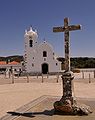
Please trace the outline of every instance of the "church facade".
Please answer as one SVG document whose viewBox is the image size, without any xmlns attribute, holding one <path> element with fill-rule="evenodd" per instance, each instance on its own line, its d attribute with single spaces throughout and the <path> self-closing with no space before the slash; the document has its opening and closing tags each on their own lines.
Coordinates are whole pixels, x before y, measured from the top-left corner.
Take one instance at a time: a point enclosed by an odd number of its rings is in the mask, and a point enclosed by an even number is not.
<svg viewBox="0 0 95 120">
<path fill-rule="evenodd" d="M 25 36 L 24 34 L 25 42 L 25 55 L 24 53 L 25 68 L 26 72 L 31 73 L 41 73 L 45 74 L 49 73 L 60 72 L 61 68 L 61 63 L 55 58 L 55 54 L 53 50 L 53 48 L 49 43 L 45 41 L 41 43 L 38 43 L 38 35 L 36 30 L 34 31 L 31 26 L 30 29 L 25 31 Z"/>
</svg>

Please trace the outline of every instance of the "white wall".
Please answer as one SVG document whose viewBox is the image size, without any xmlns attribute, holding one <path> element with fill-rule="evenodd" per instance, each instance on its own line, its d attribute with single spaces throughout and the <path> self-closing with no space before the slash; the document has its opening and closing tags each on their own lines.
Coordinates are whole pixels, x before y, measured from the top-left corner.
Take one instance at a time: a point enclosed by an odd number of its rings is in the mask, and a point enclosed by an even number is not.
<svg viewBox="0 0 95 120">
<path fill-rule="evenodd" d="M 47 63 L 49 67 L 49 69 L 48 67 L 49 72 L 59 72 L 61 68 L 61 66 L 60 62 L 59 62 L 55 59 L 54 52 L 52 46 L 48 43 L 44 41 L 43 43 L 39 44 L 38 45 L 37 40 L 38 36 L 36 32 L 35 34 L 34 31 L 30 30 L 30 32 L 26 32 L 25 35 L 25 52 L 26 56 L 25 54 L 26 60 L 25 59 L 26 63 L 26 71 L 29 72 L 40 72 L 41 74 L 42 70 L 42 65 L 43 63 Z M 32 36 L 33 42 L 33 47 L 30 47 L 29 44 L 29 36 Z M 43 51 L 47 51 L 47 57 L 43 57 Z"/>
</svg>

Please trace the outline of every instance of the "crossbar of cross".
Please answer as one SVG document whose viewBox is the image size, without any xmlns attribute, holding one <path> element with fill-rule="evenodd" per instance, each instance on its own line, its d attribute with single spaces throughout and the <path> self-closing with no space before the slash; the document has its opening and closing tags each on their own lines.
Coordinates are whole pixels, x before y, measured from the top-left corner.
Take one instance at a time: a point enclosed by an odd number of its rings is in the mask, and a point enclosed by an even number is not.
<svg viewBox="0 0 95 120">
<path fill-rule="evenodd" d="M 66 18 L 64 20 L 64 26 L 62 27 L 53 27 L 53 32 L 64 32 L 65 48 L 65 71 L 70 71 L 70 46 L 69 35 L 69 31 L 80 30 L 81 29 L 81 25 L 70 25 L 69 27 L 68 23 L 69 25 L 69 20 L 70 19 Z"/>
</svg>

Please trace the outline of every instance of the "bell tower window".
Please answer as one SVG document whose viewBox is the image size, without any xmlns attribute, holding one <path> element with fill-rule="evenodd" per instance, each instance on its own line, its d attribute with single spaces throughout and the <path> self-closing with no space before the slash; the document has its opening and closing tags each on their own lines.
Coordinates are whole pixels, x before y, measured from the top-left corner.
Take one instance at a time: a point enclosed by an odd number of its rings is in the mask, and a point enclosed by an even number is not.
<svg viewBox="0 0 95 120">
<path fill-rule="evenodd" d="M 43 51 L 43 57 L 47 57 L 47 51 Z"/>
<path fill-rule="evenodd" d="M 29 42 L 29 46 L 32 47 L 33 45 L 33 40 L 30 40 Z"/>
</svg>

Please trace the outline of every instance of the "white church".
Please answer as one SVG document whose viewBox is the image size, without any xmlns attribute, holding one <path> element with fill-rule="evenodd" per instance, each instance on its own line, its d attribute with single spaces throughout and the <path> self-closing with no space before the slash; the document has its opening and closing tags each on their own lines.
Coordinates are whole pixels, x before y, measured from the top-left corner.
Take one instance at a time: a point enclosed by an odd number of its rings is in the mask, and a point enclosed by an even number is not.
<svg viewBox="0 0 95 120">
<path fill-rule="evenodd" d="M 32 27 L 30 27 L 30 29 L 25 31 L 24 37 L 25 41 L 25 52 L 24 56 L 25 66 L 25 70 L 29 73 L 41 73 L 45 74 L 50 73 L 60 72 L 61 68 L 61 63 L 56 59 L 55 54 L 53 50 L 53 48 L 48 42 L 44 41 L 42 43 L 38 43 L 38 36 L 37 31 L 32 29 Z"/>
</svg>

